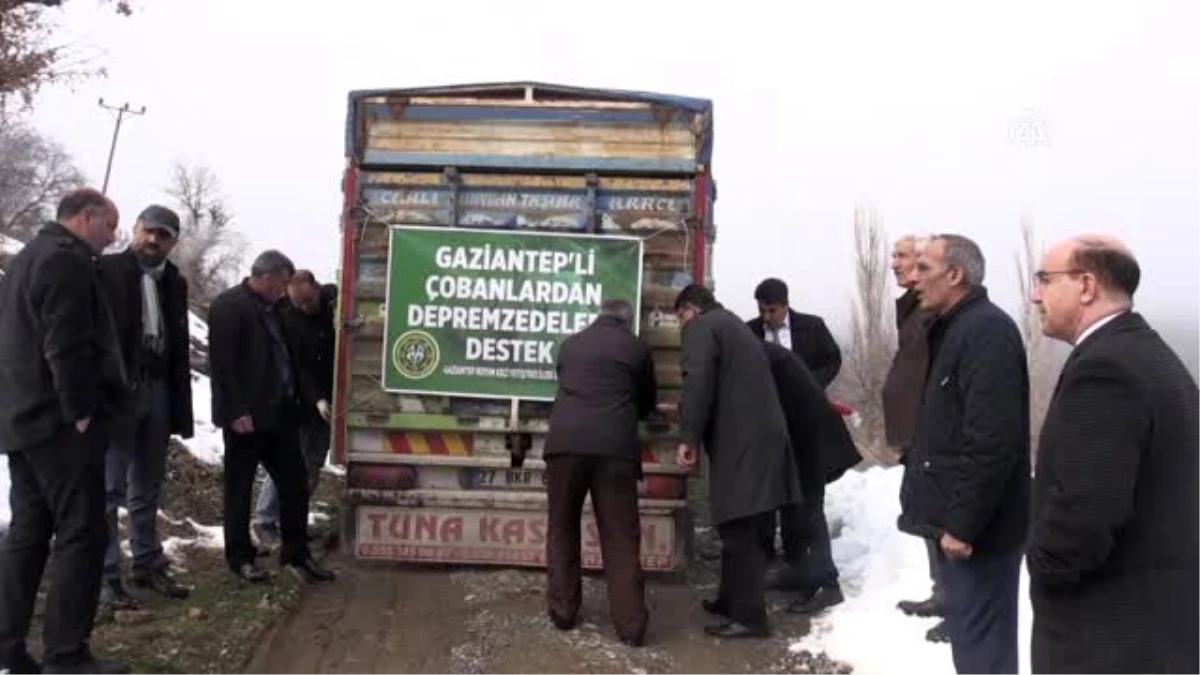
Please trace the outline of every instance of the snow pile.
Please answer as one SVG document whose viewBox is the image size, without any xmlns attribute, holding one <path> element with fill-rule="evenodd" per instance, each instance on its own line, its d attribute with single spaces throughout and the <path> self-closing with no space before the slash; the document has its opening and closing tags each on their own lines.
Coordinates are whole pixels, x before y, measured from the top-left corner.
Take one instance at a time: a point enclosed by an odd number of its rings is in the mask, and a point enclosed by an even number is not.
<svg viewBox="0 0 1200 675">
<path fill-rule="evenodd" d="M 212 465 L 221 464 L 224 451 L 222 431 L 211 422 L 211 393 L 209 377 L 192 371 L 192 397 L 194 424 L 194 433 L 192 439 L 183 439 L 176 437 L 192 455 L 205 464 Z"/>
<path fill-rule="evenodd" d="M 897 467 L 889 469 L 872 468 L 862 472 L 852 471 L 830 486 L 826 499 L 826 513 L 834 536 L 833 553 L 840 572 L 846 601 L 813 619 L 810 632 L 789 647 L 793 651 L 825 652 L 832 657 L 853 665 L 856 673 L 898 672 L 955 673 L 949 645 L 926 642 L 924 633 L 936 624 L 939 619 L 910 617 L 896 609 L 896 603 L 904 599 L 920 600 L 928 597 L 931 588 L 926 550 L 923 541 L 900 532 L 895 526 L 899 511 L 899 491 L 904 469 Z M 1019 642 L 1022 672 L 1029 672 L 1028 653 L 1031 617 L 1025 568 L 1021 572 Z"/>
<path fill-rule="evenodd" d="M 15 255 L 21 251 L 24 246 L 22 242 L 6 235 L 0 235 L 0 254 Z"/>
</svg>

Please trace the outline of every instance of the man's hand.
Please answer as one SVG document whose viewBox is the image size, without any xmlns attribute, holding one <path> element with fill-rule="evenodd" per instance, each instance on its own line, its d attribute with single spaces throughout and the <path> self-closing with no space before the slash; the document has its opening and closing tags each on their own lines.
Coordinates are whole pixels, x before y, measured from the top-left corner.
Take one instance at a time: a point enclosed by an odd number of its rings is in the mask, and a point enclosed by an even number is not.
<svg viewBox="0 0 1200 675">
<path fill-rule="evenodd" d="M 90 425 L 90 417 L 77 420 L 74 425 L 79 434 L 87 433 L 86 432 Z"/>
<path fill-rule="evenodd" d="M 684 443 L 680 443 L 677 449 L 676 460 L 678 465 L 690 471 L 694 466 L 696 462 L 696 451 L 690 444 Z"/>
<path fill-rule="evenodd" d="M 323 399 L 317 402 L 316 406 L 321 417 L 327 422 L 331 420 L 331 408 L 329 402 Z"/>
<path fill-rule="evenodd" d="M 254 432 L 254 428 L 252 416 L 248 414 L 234 420 L 231 426 L 234 432 L 240 434 L 248 434 Z"/>
<path fill-rule="evenodd" d="M 973 553 L 973 548 L 970 544 L 958 540 L 947 532 L 943 532 L 939 542 L 942 550 L 948 558 L 956 560 L 964 560 L 970 558 Z"/>
</svg>

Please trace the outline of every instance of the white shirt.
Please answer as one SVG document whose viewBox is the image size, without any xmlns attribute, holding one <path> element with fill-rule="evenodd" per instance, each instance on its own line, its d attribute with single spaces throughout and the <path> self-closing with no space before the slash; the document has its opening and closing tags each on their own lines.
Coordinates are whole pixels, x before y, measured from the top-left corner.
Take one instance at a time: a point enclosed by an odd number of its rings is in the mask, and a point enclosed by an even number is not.
<svg viewBox="0 0 1200 675">
<path fill-rule="evenodd" d="M 792 347 L 792 336 L 790 326 L 790 312 L 784 316 L 784 320 L 780 328 L 776 329 L 764 322 L 764 339 L 768 342 L 773 342 L 791 351 Z"/>
<path fill-rule="evenodd" d="M 1129 310 L 1123 309 L 1102 318 L 1098 320 L 1081 332 L 1073 345 L 1076 347 L 1081 344 L 1091 335 L 1111 321 Z"/>
</svg>

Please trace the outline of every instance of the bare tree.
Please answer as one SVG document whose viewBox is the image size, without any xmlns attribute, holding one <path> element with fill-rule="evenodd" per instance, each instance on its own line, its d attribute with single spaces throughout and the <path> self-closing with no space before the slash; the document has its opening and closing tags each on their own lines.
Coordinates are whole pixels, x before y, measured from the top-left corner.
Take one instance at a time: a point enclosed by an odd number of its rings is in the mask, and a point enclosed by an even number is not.
<svg viewBox="0 0 1200 675">
<path fill-rule="evenodd" d="M 170 183 L 166 191 L 174 200 L 181 217 L 181 236 L 171 257 L 189 283 L 191 305 L 203 314 L 214 297 L 229 286 L 236 278 L 243 261 L 243 239 L 231 226 L 233 216 L 220 191 L 216 176 L 205 166 L 189 167 L 178 162 L 173 168 Z"/>
<path fill-rule="evenodd" d="M 1030 416 L 1033 452 L 1036 457 L 1038 439 L 1053 390 L 1056 371 L 1056 365 L 1051 346 L 1042 331 L 1040 314 L 1032 301 L 1034 277 L 1041 257 L 1041 251 L 1036 240 L 1035 228 L 1030 217 L 1023 215 L 1021 221 L 1023 248 L 1015 257 L 1020 298 L 1020 326 L 1026 351 L 1030 384 Z"/>
<path fill-rule="evenodd" d="M 859 445 L 866 454 L 877 461 L 885 460 L 885 442 L 882 403 L 882 392 L 896 344 L 893 303 L 888 301 L 889 255 L 887 236 L 874 210 L 861 206 L 855 209 L 854 226 L 855 292 L 851 322 L 851 337 L 846 349 L 839 390 L 857 410 L 861 417 Z"/>
<path fill-rule="evenodd" d="M 0 118 L 0 233 L 21 241 L 27 241 L 36 231 L 42 222 L 52 218 L 57 200 L 65 193 L 84 184 L 85 178 L 81 170 L 75 166 L 70 156 L 57 142 L 42 135 L 30 127 Z"/>
</svg>

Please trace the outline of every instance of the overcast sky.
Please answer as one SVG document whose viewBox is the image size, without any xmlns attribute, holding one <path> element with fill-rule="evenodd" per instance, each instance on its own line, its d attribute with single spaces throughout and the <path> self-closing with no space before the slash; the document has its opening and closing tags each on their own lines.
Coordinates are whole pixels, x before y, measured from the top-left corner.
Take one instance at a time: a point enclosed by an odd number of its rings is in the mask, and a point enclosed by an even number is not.
<svg viewBox="0 0 1200 675">
<path fill-rule="evenodd" d="M 558 2 L 405 2 L 366 0 L 300 3 L 293 0 L 139 0 L 130 19 L 90 0 L 72 0 L 59 15 L 75 47 L 107 66 L 109 78 L 42 95 L 34 118 L 41 129 L 62 141 L 97 185 L 102 181 L 113 117 L 96 104 L 99 97 L 149 108 L 123 127 L 110 187 L 129 225 L 140 207 L 161 197 L 171 163 L 177 160 L 206 163 L 216 172 L 252 248 L 279 247 L 325 278 L 335 269 L 346 93 L 353 89 L 514 80 L 661 91 L 714 99 L 718 297 L 737 312 L 752 312 L 752 287 L 766 274 L 782 276 L 793 286 L 793 305 L 842 325 L 849 312 L 852 216 L 857 203 L 873 204 L 890 236 L 912 230 L 958 232 L 977 239 L 988 258 L 992 294 L 1012 312 L 1017 308 L 1015 265 L 1021 213 L 1031 216 L 1043 241 L 1094 229 L 1124 237 L 1142 261 L 1145 281 L 1138 300 L 1149 316 L 1197 325 L 1200 234 L 1200 70 L 1195 33 L 1200 17 L 1196 2 L 954 2 L 720 3 L 624 1 L 571 5 Z"/>
</svg>

